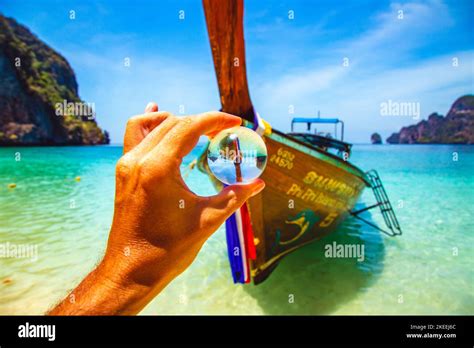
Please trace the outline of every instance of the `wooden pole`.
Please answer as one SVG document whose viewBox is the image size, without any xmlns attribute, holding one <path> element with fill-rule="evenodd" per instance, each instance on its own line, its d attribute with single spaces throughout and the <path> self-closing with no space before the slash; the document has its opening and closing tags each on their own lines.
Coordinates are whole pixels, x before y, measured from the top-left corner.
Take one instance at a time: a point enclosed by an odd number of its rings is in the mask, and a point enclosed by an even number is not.
<svg viewBox="0 0 474 348">
<path fill-rule="evenodd" d="M 206 20 L 220 96 L 222 111 L 236 115 L 252 122 L 254 121 L 254 112 L 249 93 L 246 72 L 245 49 L 243 26 L 243 0 L 203 0 Z"/>
</svg>

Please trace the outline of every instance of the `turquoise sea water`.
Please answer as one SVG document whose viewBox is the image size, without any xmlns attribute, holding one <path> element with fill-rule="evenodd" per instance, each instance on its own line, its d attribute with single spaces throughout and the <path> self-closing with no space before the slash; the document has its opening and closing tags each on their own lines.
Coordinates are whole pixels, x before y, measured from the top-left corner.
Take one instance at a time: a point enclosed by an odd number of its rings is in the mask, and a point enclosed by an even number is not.
<svg viewBox="0 0 474 348">
<path fill-rule="evenodd" d="M 259 286 L 233 284 L 227 261 L 224 229 L 220 228 L 206 244 L 192 266 L 171 284 L 144 310 L 143 314 L 474 314 L 474 180 L 474 146 L 389 146 L 355 145 L 352 162 L 365 170 L 373 168 L 378 170 L 394 206 L 404 232 L 403 236 L 396 238 L 387 237 L 351 218 L 334 234 L 295 252 L 283 260 L 268 280 Z M 0 314 L 40 314 L 52 306 L 76 286 L 101 258 L 106 242 L 113 211 L 114 183 L 114 166 L 122 151 L 121 147 L 0 148 L 0 243 L 37 245 L 37 258 L 0 258 Z M 341 243 L 363 243 L 365 247 L 365 260 L 325 258 L 323 245 L 334 242 Z M 201 195 L 212 195 L 214 191 L 206 176 L 194 169 L 186 179 L 191 188 Z M 367 189 L 361 200 L 361 205 L 372 203 L 372 195 Z M 184 162 L 182 171 L 200 149 L 196 149 Z M 378 213 L 372 213 L 371 219 L 376 222 L 382 221 Z M 16 161 L 16 152 L 21 154 L 21 161 Z M 8 188 L 9 183 L 15 183 L 17 188 Z"/>
</svg>

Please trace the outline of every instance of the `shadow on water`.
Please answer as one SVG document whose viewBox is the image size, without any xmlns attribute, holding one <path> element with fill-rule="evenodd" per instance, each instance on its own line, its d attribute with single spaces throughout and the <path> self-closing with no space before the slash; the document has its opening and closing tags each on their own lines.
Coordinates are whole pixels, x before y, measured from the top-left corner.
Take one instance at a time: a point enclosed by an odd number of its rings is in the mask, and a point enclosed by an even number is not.
<svg viewBox="0 0 474 348">
<path fill-rule="evenodd" d="M 373 284 L 381 273 L 383 268 L 384 252 L 383 236 L 376 230 L 351 217 L 342 224 L 338 230 L 322 239 L 303 247 L 284 258 L 266 281 L 256 286 L 245 286 L 245 290 L 255 299 L 266 314 L 329 314 L 337 310 L 339 306 L 351 300 Z M 331 258 L 325 257 L 325 245 L 334 243 L 341 244 L 359 244 L 364 245 L 364 260 L 360 262 L 355 258 Z"/>
</svg>

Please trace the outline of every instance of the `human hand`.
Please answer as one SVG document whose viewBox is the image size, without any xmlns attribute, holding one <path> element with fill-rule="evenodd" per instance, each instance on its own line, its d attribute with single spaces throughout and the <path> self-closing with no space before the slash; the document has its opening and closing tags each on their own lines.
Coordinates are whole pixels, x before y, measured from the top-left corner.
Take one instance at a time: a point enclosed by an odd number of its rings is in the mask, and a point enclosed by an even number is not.
<svg viewBox="0 0 474 348">
<path fill-rule="evenodd" d="M 213 136 L 222 130 L 240 125 L 241 118 L 220 112 L 210 112 L 194 116 L 176 117 L 166 112 L 159 112 L 156 104 L 150 103 L 147 107 L 145 114 L 133 117 L 128 121 L 124 142 L 124 154 L 118 162 L 116 169 L 116 191 L 114 217 L 104 259 L 96 270 L 95 279 L 120 292 L 120 303 L 113 308 L 102 299 L 94 298 L 96 308 L 92 314 L 136 314 L 173 279 L 185 270 L 193 261 L 204 243 L 221 224 L 250 197 L 260 192 L 264 187 L 263 181 L 258 179 L 251 183 L 228 186 L 215 196 L 203 197 L 196 195 L 188 188 L 180 174 L 180 165 L 183 157 L 189 153 L 197 143 L 201 135 Z"/>
</svg>

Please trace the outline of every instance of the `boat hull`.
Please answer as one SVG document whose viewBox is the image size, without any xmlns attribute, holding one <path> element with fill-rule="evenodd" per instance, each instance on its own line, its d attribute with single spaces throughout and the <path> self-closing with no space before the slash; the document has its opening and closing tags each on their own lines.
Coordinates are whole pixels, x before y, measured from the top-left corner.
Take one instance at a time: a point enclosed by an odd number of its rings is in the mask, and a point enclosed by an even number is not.
<svg viewBox="0 0 474 348">
<path fill-rule="evenodd" d="M 251 262 L 251 274 L 255 284 L 264 281 L 283 257 L 302 246 L 327 235 L 334 231 L 347 216 L 354 206 L 367 183 L 364 173 L 344 160 L 309 145 L 304 144 L 278 132 L 264 137 L 268 152 L 267 166 L 261 177 L 266 183 L 265 189 L 258 195 L 252 198 L 248 202 L 257 254 L 257 258 Z"/>
</svg>

